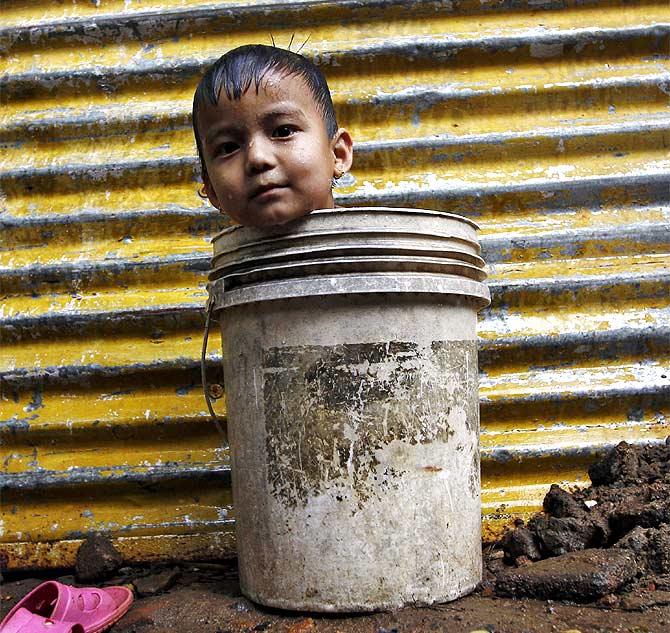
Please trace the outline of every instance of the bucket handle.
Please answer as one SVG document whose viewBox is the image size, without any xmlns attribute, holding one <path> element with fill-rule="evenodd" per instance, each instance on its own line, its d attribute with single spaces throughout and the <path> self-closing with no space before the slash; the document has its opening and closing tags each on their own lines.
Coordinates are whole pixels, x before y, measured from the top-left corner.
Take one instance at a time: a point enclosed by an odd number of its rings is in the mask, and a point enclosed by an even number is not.
<svg viewBox="0 0 670 633">
<path fill-rule="evenodd" d="M 226 434 L 221 426 L 217 415 L 214 410 L 211 399 L 206 373 L 206 360 L 208 341 L 211 321 L 213 320 L 212 315 L 214 304 L 210 295 L 207 302 L 205 324 L 201 356 L 201 378 L 205 399 L 210 414 L 219 434 L 225 439 L 227 439 Z"/>
</svg>

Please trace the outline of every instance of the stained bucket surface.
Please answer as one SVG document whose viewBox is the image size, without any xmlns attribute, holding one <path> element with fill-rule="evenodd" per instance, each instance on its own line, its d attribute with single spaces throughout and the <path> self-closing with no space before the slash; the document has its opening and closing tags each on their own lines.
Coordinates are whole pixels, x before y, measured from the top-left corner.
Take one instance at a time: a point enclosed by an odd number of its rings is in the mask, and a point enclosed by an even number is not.
<svg viewBox="0 0 670 633">
<path fill-rule="evenodd" d="M 333 612 L 368 611 L 448 601 L 470 592 L 481 579 L 481 528 L 476 325 L 477 311 L 490 302 L 474 223 L 462 217 L 431 210 L 387 208 L 342 208 L 317 211 L 290 224 L 263 229 L 235 227 L 216 235 L 209 296 L 221 325 L 241 588 L 244 594 L 260 604 L 288 609 Z"/>
</svg>

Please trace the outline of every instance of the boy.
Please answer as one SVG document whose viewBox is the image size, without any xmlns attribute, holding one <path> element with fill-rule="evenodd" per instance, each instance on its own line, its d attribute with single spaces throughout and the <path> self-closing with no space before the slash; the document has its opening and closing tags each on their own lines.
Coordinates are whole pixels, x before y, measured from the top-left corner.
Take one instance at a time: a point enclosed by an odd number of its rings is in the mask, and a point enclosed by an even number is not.
<svg viewBox="0 0 670 633">
<path fill-rule="evenodd" d="M 225 53 L 204 75 L 195 92 L 193 107 L 193 127 L 202 168 L 203 190 L 212 205 L 243 225 L 260 226 L 286 223 L 321 208 L 333 208 L 332 183 L 350 168 L 352 161 L 352 139 L 346 129 L 338 128 L 330 93 L 324 76 L 314 64 L 296 53 L 271 46 L 246 45 Z"/>
</svg>

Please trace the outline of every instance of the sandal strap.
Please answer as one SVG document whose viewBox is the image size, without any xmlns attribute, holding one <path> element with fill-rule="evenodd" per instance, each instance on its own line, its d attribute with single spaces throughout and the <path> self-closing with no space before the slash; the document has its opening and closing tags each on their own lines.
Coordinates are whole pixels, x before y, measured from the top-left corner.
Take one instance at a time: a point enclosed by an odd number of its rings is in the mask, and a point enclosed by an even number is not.
<svg viewBox="0 0 670 633">
<path fill-rule="evenodd" d="M 26 609 L 22 607 L 15 611 L 11 619 L 4 623 L 0 633 L 84 633 L 84 628 L 80 625 L 69 622 L 59 621 L 50 618 L 46 618 L 30 612 Z"/>
<path fill-rule="evenodd" d="M 98 613 L 103 610 L 106 612 L 115 610 L 114 602 L 107 592 L 102 589 L 94 588 L 79 588 L 59 583 L 59 594 L 51 618 L 58 620 L 81 623 L 87 629 L 90 619 L 97 620 L 99 617 Z"/>
</svg>

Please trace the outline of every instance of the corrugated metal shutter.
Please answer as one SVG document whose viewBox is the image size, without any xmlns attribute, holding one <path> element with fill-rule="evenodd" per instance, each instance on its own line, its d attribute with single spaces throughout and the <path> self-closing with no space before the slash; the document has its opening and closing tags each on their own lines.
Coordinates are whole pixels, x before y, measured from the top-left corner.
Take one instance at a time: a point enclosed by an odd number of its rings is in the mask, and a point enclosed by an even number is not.
<svg viewBox="0 0 670 633">
<path fill-rule="evenodd" d="M 210 235 L 224 224 L 196 195 L 194 147 L 189 124 L 190 97 L 201 71 L 224 51 L 243 43 L 310 39 L 303 51 L 321 63 L 330 81 L 340 118 L 356 138 L 355 185 L 340 191 L 340 203 L 426 206 L 463 213 L 481 223 L 484 252 L 490 267 L 493 303 L 480 322 L 483 501 L 489 537 L 511 516 L 536 509 L 549 483 L 584 481 L 584 466 L 595 453 L 623 439 L 635 442 L 659 441 L 668 434 L 670 334 L 670 116 L 669 8 L 666 1 L 378 1 L 206 2 L 199 0 L 75 0 L 65 3 L 34 0 L 5 0 L 0 11 L 0 296 L 2 479 L 0 550 L 10 567 L 70 566 L 81 537 L 90 529 L 110 532 L 129 560 L 218 556 L 234 548 L 227 454 L 206 414 L 197 370 Z"/>
</svg>

